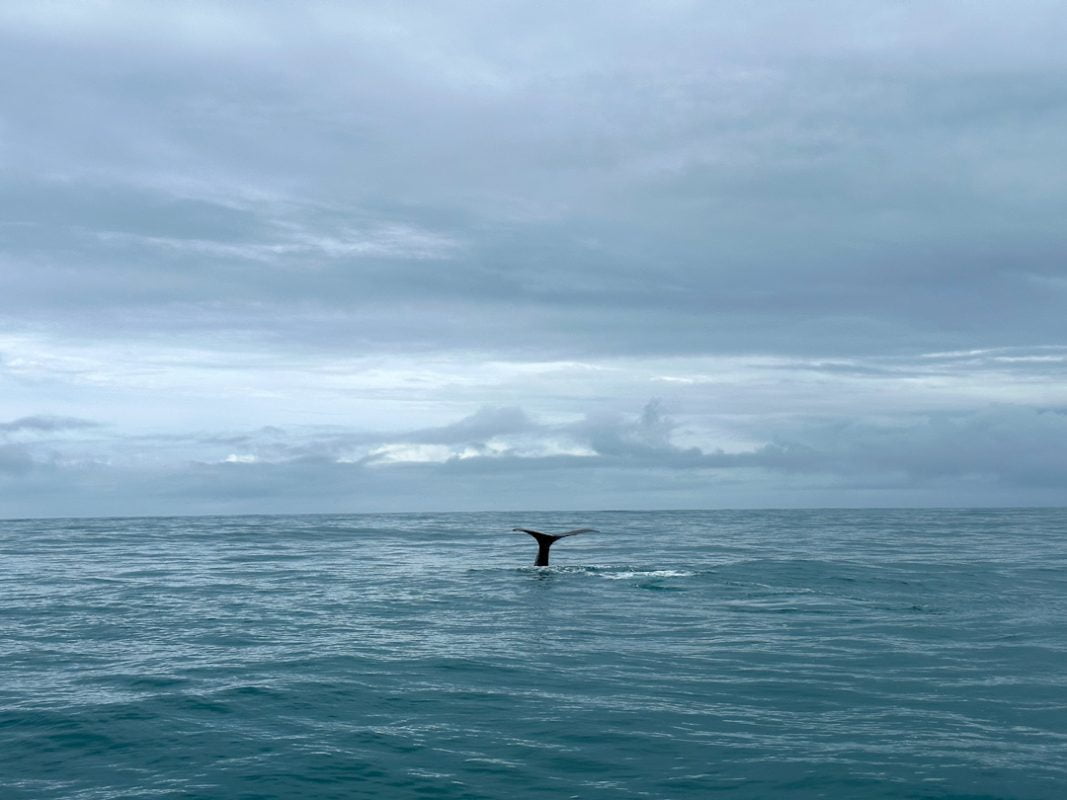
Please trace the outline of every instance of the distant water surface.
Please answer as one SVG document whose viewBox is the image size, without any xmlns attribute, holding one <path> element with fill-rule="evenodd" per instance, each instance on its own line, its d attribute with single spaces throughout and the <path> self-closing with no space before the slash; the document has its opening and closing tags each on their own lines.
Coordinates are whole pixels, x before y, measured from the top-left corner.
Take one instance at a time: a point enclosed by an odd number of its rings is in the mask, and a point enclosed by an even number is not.
<svg viewBox="0 0 1067 800">
<path fill-rule="evenodd" d="M 833 511 L 363 515 L 0 521 L 0 797 L 9 800 L 396 798 L 943 798 L 1057 800 L 1067 797 L 1067 510 Z M 519 524 L 557 531 L 588 524 L 602 531 L 557 543 L 548 569 L 533 568 L 534 541 L 509 529 Z"/>
</svg>

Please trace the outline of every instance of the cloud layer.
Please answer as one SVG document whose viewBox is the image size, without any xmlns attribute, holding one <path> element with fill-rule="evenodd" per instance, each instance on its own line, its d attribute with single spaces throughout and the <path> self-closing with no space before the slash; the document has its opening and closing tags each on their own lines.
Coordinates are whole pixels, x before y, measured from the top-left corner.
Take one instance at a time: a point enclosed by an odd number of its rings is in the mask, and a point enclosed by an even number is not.
<svg viewBox="0 0 1067 800">
<path fill-rule="evenodd" d="M 120 4 L 104 15 L 75 4 L 11 6 L 5 13 L 4 215 L 8 237 L 2 312 L 16 319 L 98 334 L 117 321 L 123 331 L 200 334 L 206 326 L 319 347 L 358 341 L 363 348 L 471 348 L 492 335 L 496 350 L 514 353 L 870 352 L 883 349 L 1023 345 L 1057 341 L 1063 294 L 1060 170 L 1065 166 L 1059 133 L 1067 119 L 1063 15 L 1051 4 L 1025 3 L 1020 11 L 890 3 L 862 9 L 843 3 L 804 12 L 794 5 L 530 4 L 504 11 L 489 3 L 453 3 L 447 11 L 368 4 L 352 9 L 314 3 L 300 9 L 196 3 L 167 10 Z"/>
<path fill-rule="evenodd" d="M 319 508 L 370 507 L 369 496 L 394 506 L 517 504 L 576 506 L 570 487 L 581 486 L 586 503 L 618 505 L 644 485 L 650 505 L 744 504 L 971 501 L 1049 502 L 1062 465 L 1043 442 L 1063 442 L 1065 253 L 1062 131 L 1067 127 L 1067 18 L 1058 4 L 867 3 L 479 2 L 426 4 L 98 3 L 5 3 L 0 13 L 0 414 L 0 470 L 20 497 L 5 513 L 172 508 Z M 492 500 L 465 493 L 450 476 L 481 470 L 494 482 Z M 636 411 L 653 396 L 665 402 L 650 418 Z"/>
<path fill-rule="evenodd" d="M 17 516 L 46 508 L 56 515 L 127 513 L 255 513 L 275 511 L 399 511 L 485 509 L 779 506 L 851 505 L 986 505 L 1058 502 L 1067 476 L 1067 410 L 1036 410 L 1000 405 L 972 413 L 927 415 L 884 423 L 831 420 L 790 421 L 764 445 L 730 451 L 677 444 L 677 423 L 653 400 L 637 415 L 591 415 L 564 425 L 537 421 L 518 408 L 486 408 L 449 426 L 373 436 L 339 429 L 259 429 L 225 436 L 145 437 L 135 440 L 58 441 L 54 438 L 0 446 L 0 478 L 6 515 Z M 188 459 L 189 453 L 210 454 L 210 460 Z M 163 450 L 162 459 L 143 455 Z"/>
</svg>

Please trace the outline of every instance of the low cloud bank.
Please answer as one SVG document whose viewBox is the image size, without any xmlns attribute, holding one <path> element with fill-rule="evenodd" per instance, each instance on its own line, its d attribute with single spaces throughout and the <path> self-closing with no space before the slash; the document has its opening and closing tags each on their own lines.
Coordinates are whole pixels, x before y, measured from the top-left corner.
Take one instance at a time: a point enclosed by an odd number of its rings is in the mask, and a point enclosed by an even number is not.
<svg viewBox="0 0 1067 800">
<path fill-rule="evenodd" d="M 513 509 L 853 505 L 1059 505 L 1067 478 L 1067 414 L 1062 410 L 999 405 L 976 411 L 873 420 L 845 419 L 794 420 L 769 433 L 765 444 L 738 451 L 675 444 L 681 425 L 652 400 L 638 415 L 591 415 L 571 423 L 540 422 L 519 408 L 487 408 L 449 425 L 385 435 L 343 430 L 312 431 L 266 428 L 243 434 L 189 437 L 184 452 L 203 451 L 203 456 L 138 463 L 149 443 L 144 439 L 114 439 L 95 457 L 84 448 L 102 446 L 101 438 L 87 444 L 64 440 L 59 432 L 84 423 L 54 424 L 52 438 L 0 443 L 0 516 Z M 24 418 L 0 426 L 6 436 L 28 428 Z"/>
</svg>

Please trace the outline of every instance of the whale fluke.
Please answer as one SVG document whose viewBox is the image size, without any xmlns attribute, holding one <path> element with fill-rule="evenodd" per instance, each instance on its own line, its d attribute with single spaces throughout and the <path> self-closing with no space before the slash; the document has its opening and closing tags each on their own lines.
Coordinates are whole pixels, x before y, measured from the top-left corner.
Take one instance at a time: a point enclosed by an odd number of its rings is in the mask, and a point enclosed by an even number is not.
<svg viewBox="0 0 1067 800">
<path fill-rule="evenodd" d="M 537 557 L 534 563 L 535 566 L 548 566 L 549 562 L 549 551 L 552 545 L 559 539 L 587 532 L 600 532 L 595 529 L 589 528 L 582 528 L 569 531 L 559 534 L 550 534 L 535 530 L 526 528 L 513 528 L 513 531 L 526 533 L 532 536 L 538 542 L 538 552 Z"/>
</svg>

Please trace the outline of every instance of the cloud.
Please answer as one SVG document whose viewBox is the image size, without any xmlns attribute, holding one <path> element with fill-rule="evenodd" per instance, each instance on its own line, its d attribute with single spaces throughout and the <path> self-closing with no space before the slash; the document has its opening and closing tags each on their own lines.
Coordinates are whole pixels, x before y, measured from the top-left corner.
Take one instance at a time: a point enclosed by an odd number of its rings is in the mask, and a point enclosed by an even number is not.
<svg viewBox="0 0 1067 800">
<path fill-rule="evenodd" d="M 344 9 L 312 2 L 296 16 L 286 8 L 195 3 L 174 14 L 146 15 L 134 4 L 118 3 L 104 21 L 64 3 L 56 14 L 24 4 L 0 17 L 6 73 L 4 217 L 11 220 L 0 308 L 9 319 L 107 336 L 109 330 L 195 338 L 219 329 L 276 346 L 321 348 L 358 340 L 363 351 L 490 349 L 509 357 L 743 352 L 871 354 L 978 344 L 987 347 L 1056 341 L 1064 292 L 1059 183 L 1054 180 L 1067 108 L 1062 14 L 1046 3 L 1024 3 L 1007 15 L 986 8 L 878 3 L 862 12 L 846 3 L 805 10 L 787 2 L 740 8 L 634 3 L 585 6 L 450 4 L 446 12 L 376 4 Z M 30 64 L 34 82 L 17 80 Z"/>
<path fill-rule="evenodd" d="M 73 417 L 45 415 L 34 415 L 19 418 L 8 422 L 0 422 L 0 434 L 9 434 L 18 432 L 49 433 L 98 427 L 98 423 L 89 420 Z"/>
<path fill-rule="evenodd" d="M 64 444 L 65 434 L 101 427 L 98 423 L 84 418 L 40 414 L 21 417 L 7 422 L 0 422 L 0 474 L 13 478 L 25 476 L 39 467 L 51 464 L 56 458 L 55 446 Z"/>
<path fill-rule="evenodd" d="M 351 431 L 346 436 L 275 429 L 201 440 L 201 456 L 214 451 L 214 457 L 139 463 L 122 458 L 122 449 L 92 456 L 54 447 L 36 455 L 25 445 L 0 447 L 0 469 L 6 482 L 4 515 L 17 515 L 44 506 L 59 514 L 140 513 L 152 507 L 175 513 L 338 510 L 359 511 L 503 508 L 687 507 L 825 505 L 863 505 L 879 497 L 882 503 L 998 505 L 1055 503 L 1067 478 L 1067 459 L 1060 444 L 1067 436 L 1067 412 L 998 405 L 976 412 L 899 417 L 878 423 L 856 419 L 795 420 L 778 431 L 768 431 L 766 443 L 736 451 L 680 446 L 675 441 L 680 426 L 653 400 L 638 414 L 614 416 L 591 415 L 575 423 L 539 422 L 517 408 L 489 408 L 441 428 L 381 435 Z"/>
<path fill-rule="evenodd" d="M 451 444 L 472 445 L 483 444 L 488 440 L 501 435 L 525 433 L 538 427 L 520 407 L 484 407 L 473 414 L 451 424 L 435 428 L 424 429 L 404 434 L 397 438 L 403 441 L 431 444 Z"/>
<path fill-rule="evenodd" d="M 825 473 L 859 481 L 903 479 L 912 484 L 971 479 L 1014 487 L 1057 487 L 1067 482 L 1067 451 L 1061 445 L 1067 438 L 1067 415 L 1063 411 L 1004 406 L 995 406 L 979 411 L 951 415 L 941 414 L 880 424 L 851 420 L 819 423 L 782 435 L 778 441 L 753 454 L 770 468 L 798 472 Z"/>
<path fill-rule="evenodd" d="M 0 444 L 0 474 L 21 475 L 30 471 L 34 465 L 33 459 L 24 447 L 8 444 Z"/>
<path fill-rule="evenodd" d="M 1067 124 L 1067 20 L 1058 4 L 845 3 L 490 2 L 235 4 L 198 0 L 148 12 L 138 3 L 15 2 L 0 6 L 0 318 L 0 411 L 4 474 L 23 509 L 117 505 L 217 508 L 356 503 L 480 503 L 464 482 L 474 475 L 502 503 L 566 503 L 573 485 L 588 502 L 723 503 L 838 502 L 861 496 L 922 501 L 951 485 L 961 501 L 1020 500 L 1050 491 L 1063 465 L 1049 443 L 1062 435 L 1056 410 L 1067 407 L 1062 317 L 1067 291 L 1063 130 Z M 50 409 L 57 417 L 24 417 L 28 409 Z"/>
<path fill-rule="evenodd" d="M 584 440 L 594 452 L 602 456 L 613 457 L 647 456 L 655 457 L 676 455 L 681 451 L 671 443 L 671 433 L 675 423 L 664 414 L 660 400 L 652 400 L 645 405 L 640 415 L 632 421 L 618 415 L 587 417 L 585 421 L 570 427 L 569 431 L 580 440 Z"/>
</svg>

